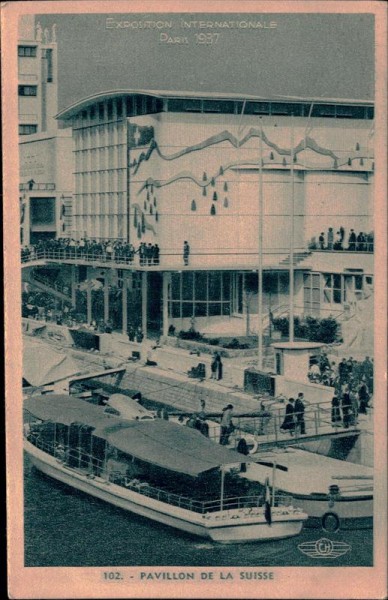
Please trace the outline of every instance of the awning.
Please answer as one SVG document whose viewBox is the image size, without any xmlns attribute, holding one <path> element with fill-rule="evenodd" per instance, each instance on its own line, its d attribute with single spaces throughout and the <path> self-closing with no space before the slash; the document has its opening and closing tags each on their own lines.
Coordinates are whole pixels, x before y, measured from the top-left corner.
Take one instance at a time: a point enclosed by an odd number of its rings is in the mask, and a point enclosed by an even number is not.
<svg viewBox="0 0 388 600">
<path fill-rule="evenodd" d="M 24 409 L 37 418 L 46 421 L 50 421 L 67 425 L 78 422 L 90 426 L 94 428 L 103 426 L 112 420 L 123 421 L 116 417 L 105 414 L 103 408 L 71 396 L 55 394 L 30 397 L 24 401 Z"/>
<path fill-rule="evenodd" d="M 160 419 L 153 420 L 127 422 L 127 426 L 117 430 L 109 431 L 109 426 L 101 430 L 94 430 L 93 435 L 104 438 L 113 446 L 119 450 L 146 462 L 175 472 L 192 476 L 197 476 L 204 472 L 226 465 L 245 462 L 251 462 L 250 458 L 216 444 L 198 431 L 185 426 Z"/>
<path fill-rule="evenodd" d="M 226 465 L 237 463 L 254 462 L 252 459 L 215 443 L 195 429 L 160 419 L 140 421 L 136 420 L 131 421 L 106 414 L 103 408 L 71 396 L 54 395 L 29 397 L 24 402 L 24 409 L 39 419 L 67 425 L 78 423 L 94 428 L 93 435 L 106 440 L 110 445 L 127 454 L 143 461 L 171 471 L 192 476 L 197 476 L 204 472 Z"/>
<path fill-rule="evenodd" d="M 69 378 L 73 375 L 79 374 L 86 367 L 80 367 L 80 365 L 65 353 L 59 352 L 51 346 L 33 338 L 25 337 L 23 341 L 23 377 L 28 384 L 36 387 L 45 385 Z"/>
</svg>

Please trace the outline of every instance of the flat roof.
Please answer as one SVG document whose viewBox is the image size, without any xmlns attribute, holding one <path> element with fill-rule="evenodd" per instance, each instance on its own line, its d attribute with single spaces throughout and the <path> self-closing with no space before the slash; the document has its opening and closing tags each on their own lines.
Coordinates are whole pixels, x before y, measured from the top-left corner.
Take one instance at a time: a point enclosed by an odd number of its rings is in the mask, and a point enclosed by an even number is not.
<svg viewBox="0 0 388 600">
<path fill-rule="evenodd" d="M 271 346 L 277 349 L 294 350 L 301 350 L 314 349 L 319 348 L 325 346 L 325 344 L 317 342 L 306 342 L 299 341 L 295 342 L 272 343 Z"/>
<path fill-rule="evenodd" d="M 124 96 L 143 95 L 164 99 L 197 99 L 254 101 L 286 103 L 291 104 L 307 103 L 312 102 L 322 104 L 338 104 L 364 106 L 374 106 L 374 102 L 369 100 L 348 99 L 338 98 L 292 97 L 279 95 L 271 97 L 232 93 L 215 92 L 181 91 L 155 90 L 147 89 L 121 89 L 100 92 L 79 100 L 58 113 L 55 118 L 64 120 L 69 119 L 76 115 L 77 113 L 98 102 Z"/>
</svg>

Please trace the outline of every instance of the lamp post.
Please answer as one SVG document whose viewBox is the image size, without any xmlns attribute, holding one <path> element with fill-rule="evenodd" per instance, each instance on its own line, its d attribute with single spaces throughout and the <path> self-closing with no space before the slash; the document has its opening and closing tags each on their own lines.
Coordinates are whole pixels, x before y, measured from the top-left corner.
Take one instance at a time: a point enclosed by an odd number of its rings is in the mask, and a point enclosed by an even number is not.
<svg viewBox="0 0 388 600">
<path fill-rule="evenodd" d="M 263 208 L 264 204 L 263 199 L 263 139 L 262 141 L 263 134 L 261 118 L 260 119 L 260 142 L 259 149 L 260 147 L 259 166 L 259 214 L 258 249 L 258 369 L 262 371 L 263 365 L 263 297 L 262 293 L 263 283 Z"/>
<path fill-rule="evenodd" d="M 293 115 L 291 115 L 291 148 L 290 152 L 291 156 L 290 174 L 291 180 L 291 201 L 290 214 L 291 218 L 290 237 L 290 256 L 289 279 L 289 341 L 294 342 L 294 219 L 295 207 L 294 162 L 294 130 Z"/>
</svg>

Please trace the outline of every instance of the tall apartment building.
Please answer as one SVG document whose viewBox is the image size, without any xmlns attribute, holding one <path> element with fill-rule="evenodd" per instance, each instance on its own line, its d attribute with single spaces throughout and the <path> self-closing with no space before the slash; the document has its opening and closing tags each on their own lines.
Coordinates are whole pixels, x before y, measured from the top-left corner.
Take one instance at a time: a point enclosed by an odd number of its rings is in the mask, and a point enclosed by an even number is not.
<svg viewBox="0 0 388 600">
<path fill-rule="evenodd" d="M 71 228 L 71 208 L 73 184 L 72 161 L 72 143 L 70 131 L 59 128 L 55 116 L 58 110 L 58 85 L 56 27 L 43 29 L 39 22 L 35 23 L 34 15 L 21 16 L 19 27 L 18 58 L 18 114 L 20 179 L 21 243 L 25 245 L 36 242 L 40 239 L 68 235 Z"/>
</svg>

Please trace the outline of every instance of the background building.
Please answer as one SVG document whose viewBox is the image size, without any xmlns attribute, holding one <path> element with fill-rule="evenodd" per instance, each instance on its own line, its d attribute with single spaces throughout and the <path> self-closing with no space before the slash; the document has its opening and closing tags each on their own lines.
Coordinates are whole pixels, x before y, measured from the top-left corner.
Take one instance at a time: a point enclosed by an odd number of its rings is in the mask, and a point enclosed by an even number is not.
<svg viewBox="0 0 388 600">
<path fill-rule="evenodd" d="M 20 183 L 21 225 L 21 243 L 25 245 L 71 233 L 71 204 L 73 185 L 72 150 L 71 132 L 59 128 L 55 116 L 58 110 L 57 95 L 58 89 L 56 27 L 42 29 L 39 23 L 35 24 L 35 18 L 29 15 L 21 18 L 20 23 L 18 51 L 18 105 L 19 127 Z"/>
</svg>

